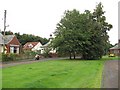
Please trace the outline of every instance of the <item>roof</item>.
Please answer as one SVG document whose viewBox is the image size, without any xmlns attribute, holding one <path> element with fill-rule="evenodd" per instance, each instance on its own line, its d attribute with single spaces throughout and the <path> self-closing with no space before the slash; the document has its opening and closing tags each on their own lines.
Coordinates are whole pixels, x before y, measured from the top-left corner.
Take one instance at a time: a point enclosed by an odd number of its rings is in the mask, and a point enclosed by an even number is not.
<svg viewBox="0 0 120 90">
<path fill-rule="evenodd" d="M 50 38 L 49 42 L 48 42 L 41 47 L 48 47 L 52 41 L 53 38 Z"/>
<path fill-rule="evenodd" d="M 25 49 L 29 50 L 36 46 L 39 42 L 27 42 L 23 47 L 23 49 Z"/>
<path fill-rule="evenodd" d="M 120 49 L 120 46 L 118 44 L 113 47 L 109 49 Z"/>
<path fill-rule="evenodd" d="M 3 38 L 3 36 L 0 32 L 0 44 L 3 44 L 4 43 Z"/>
<path fill-rule="evenodd" d="M 15 36 L 16 35 L 5 35 L 5 44 L 9 43 Z"/>
</svg>

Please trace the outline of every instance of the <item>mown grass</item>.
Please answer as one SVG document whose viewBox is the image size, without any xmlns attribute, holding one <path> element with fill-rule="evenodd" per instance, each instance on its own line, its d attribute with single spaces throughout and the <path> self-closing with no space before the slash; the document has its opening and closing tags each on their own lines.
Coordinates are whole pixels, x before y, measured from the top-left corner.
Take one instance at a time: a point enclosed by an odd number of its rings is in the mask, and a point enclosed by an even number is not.
<svg viewBox="0 0 120 90">
<path fill-rule="evenodd" d="M 101 60 L 120 60 L 120 57 L 116 56 L 114 57 L 110 57 L 107 55 L 105 56 L 103 56 Z"/>
<path fill-rule="evenodd" d="M 2 89 L 2 69 L 0 67 L 0 90 Z M 2 54 L 0 52 L 0 62 L 2 62 Z"/>
<path fill-rule="evenodd" d="M 104 61 L 102 60 L 65 60 L 55 60 L 53 61 L 39 62 L 30 64 L 13 66 L 11 67 L 3 68 L 3 79 L 2 77 L 3 88 L 100 88 L 101 85 L 102 73 Z"/>
<path fill-rule="evenodd" d="M 0 67 L 0 90 L 2 90 L 2 69 Z"/>
</svg>

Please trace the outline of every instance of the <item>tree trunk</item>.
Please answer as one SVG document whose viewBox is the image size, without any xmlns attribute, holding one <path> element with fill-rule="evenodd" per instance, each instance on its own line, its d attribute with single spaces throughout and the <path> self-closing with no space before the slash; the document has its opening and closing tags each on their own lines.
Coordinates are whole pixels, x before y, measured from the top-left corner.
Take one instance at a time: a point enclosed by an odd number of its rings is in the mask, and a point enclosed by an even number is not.
<svg viewBox="0 0 120 90">
<path fill-rule="evenodd" d="M 71 51 L 70 54 L 70 59 L 72 59 L 71 56 Z"/>
<path fill-rule="evenodd" d="M 74 59 L 76 59 L 75 56 L 76 58 L 75 53 L 75 51 L 74 54 Z"/>
</svg>

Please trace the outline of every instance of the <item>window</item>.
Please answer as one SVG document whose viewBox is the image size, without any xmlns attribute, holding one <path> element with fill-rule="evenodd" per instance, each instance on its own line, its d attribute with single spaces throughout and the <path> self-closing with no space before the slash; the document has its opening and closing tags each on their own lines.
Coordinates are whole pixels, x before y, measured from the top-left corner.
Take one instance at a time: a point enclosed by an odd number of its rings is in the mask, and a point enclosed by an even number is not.
<svg viewBox="0 0 120 90">
<path fill-rule="evenodd" d="M 34 46 L 31 44 L 29 44 L 28 47 L 31 48 Z"/>
<path fill-rule="evenodd" d="M 17 47 L 14 47 L 14 53 L 17 53 Z"/>
<path fill-rule="evenodd" d="M 18 53 L 18 50 L 17 52 L 18 48 L 16 47 L 12 47 L 14 46 L 10 47 L 10 53 Z"/>
<path fill-rule="evenodd" d="M 10 53 L 14 53 L 14 47 L 10 47 Z"/>
</svg>

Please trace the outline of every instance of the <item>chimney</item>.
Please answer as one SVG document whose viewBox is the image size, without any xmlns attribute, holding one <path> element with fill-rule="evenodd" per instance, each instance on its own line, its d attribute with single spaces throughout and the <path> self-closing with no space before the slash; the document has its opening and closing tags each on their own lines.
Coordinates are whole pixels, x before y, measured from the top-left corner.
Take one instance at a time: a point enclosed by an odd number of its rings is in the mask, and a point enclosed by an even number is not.
<svg viewBox="0 0 120 90">
<path fill-rule="evenodd" d="M 51 42 L 53 38 L 51 33 L 50 35 L 50 39 L 49 37 L 50 42 Z"/>
</svg>

